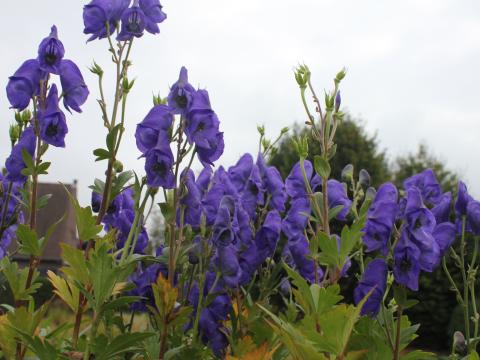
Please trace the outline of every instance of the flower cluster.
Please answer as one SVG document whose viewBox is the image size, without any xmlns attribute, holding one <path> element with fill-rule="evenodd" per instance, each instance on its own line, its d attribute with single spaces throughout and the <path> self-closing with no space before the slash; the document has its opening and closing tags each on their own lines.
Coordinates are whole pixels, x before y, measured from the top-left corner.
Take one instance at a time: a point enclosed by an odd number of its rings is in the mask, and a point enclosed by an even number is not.
<svg viewBox="0 0 480 360">
<path fill-rule="evenodd" d="M 115 230 L 117 239 L 116 244 L 118 249 L 124 248 L 127 239 L 134 223 L 135 215 L 135 207 L 133 195 L 133 190 L 128 188 L 115 197 L 110 203 L 105 215 L 102 220 L 106 231 L 113 229 Z M 135 242 L 130 246 L 134 248 L 133 252 L 137 254 L 143 254 L 148 245 L 149 239 L 148 235 L 142 220 L 142 223 L 139 229 L 138 236 L 133 238 Z M 97 213 L 100 209 L 102 200 L 102 196 L 96 192 L 92 192 L 92 210 Z"/>
<path fill-rule="evenodd" d="M 418 290 L 419 275 L 422 271 L 431 272 L 437 267 L 445 253 L 455 240 L 456 234 L 456 227 L 450 220 L 450 210 L 452 198 L 450 192 L 442 193 L 440 185 L 430 168 L 405 180 L 403 184 L 405 197 L 398 199 L 398 192 L 393 184 L 387 183 L 380 186 L 367 213 L 367 218 L 364 230 L 363 241 L 367 252 L 372 253 L 378 251 L 384 257 L 391 260 L 391 265 L 395 282 L 414 291 Z M 377 315 L 383 294 L 388 271 L 387 261 L 379 258 L 371 262 L 367 268 L 355 292 L 355 300 L 357 304 L 367 292 L 374 288 L 373 294 L 366 303 L 362 311 L 373 315 Z M 469 197 L 464 190 L 463 194 L 460 190 L 456 206 L 460 212 L 467 208 L 461 202 Z"/>
<path fill-rule="evenodd" d="M 138 124 L 135 135 L 137 146 L 145 158 L 145 169 L 147 176 L 147 184 L 151 187 L 161 187 L 168 189 L 175 187 L 174 158 L 171 146 L 171 141 L 177 141 L 180 145 L 185 134 L 188 143 L 204 166 L 209 166 L 222 155 L 224 146 L 223 133 L 219 131 L 219 119 L 211 107 L 207 90 L 195 90 L 188 82 L 187 70 L 182 67 L 178 81 L 173 85 L 168 97 L 168 105 L 160 104 L 154 106 L 141 123 Z M 180 114 L 180 121 L 176 133 L 173 132 L 174 114 Z"/>
<path fill-rule="evenodd" d="M 284 255 L 288 263 L 297 269 L 302 276 L 311 282 L 314 282 L 316 276 L 320 281 L 323 277 L 323 272 L 321 268 L 317 268 L 317 274 L 315 274 L 315 268 L 313 260 L 309 258 L 310 252 L 306 229 L 312 209 L 308 193 L 306 180 L 312 191 L 320 191 L 322 187 L 322 179 L 314 173 L 312 164 L 307 160 L 302 163 L 298 162 L 293 168 L 285 181 L 286 191 L 290 198 L 290 206 L 282 222 L 282 230 L 288 240 L 288 244 L 284 251 Z M 328 195 L 328 203 L 331 210 L 337 208 L 336 220 L 345 221 L 352 205 L 352 201 L 348 197 L 344 185 L 336 180 L 332 179 L 327 181 Z M 341 274 L 345 275 L 350 263 L 347 258 Z M 340 239 L 337 235 L 338 243 L 339 245 Z"/>
<path fill-rule="evenodd" d="M 117 40 L 122 41 L 131 40 L 135 37 L 141 37 L 145 31 L 154 34 L 161 32 L 158 25 L 166 19 L 166 15 L 162 10 L 159 0 L 133 0 L 133 4 L 131 0 L 92 0 L 90 3 L 84 6 L 83 16 L 84 26 L 84 33 L 91 35 L 88 41 L 104 38 L 111 35 L 119 28 L 119 32 L 117 36 Z"/>
<path fill-rule="evenodd" d="M 86 102 L 89 92 L 79 69 L 73 61 L 64 58 L 65 51 L 62 43 L 58 38 L 56 26 L 52 26 L 50 35 L 41 41 L 38 50 L 38 58 L 26 60 L 8 81 L 7 88 L 7 97 L 13 109 L 23 110 L 29 106 L 31 100 L 33 99 L 35 112 L 32 126 L 34 126 L 36 135 L 46 143 L 58 147 L 65 147 L 65 136 L 68 131 L 65 115 L 59 106 L 59 94 L 56 84 L 48 85 L 51 75 L 59 75 L 62 89 L 63 104 L 66 109 L 81 112 L 81 106 Z M 20 161 L 21 157 L 15 160 Z"/>
</svg>

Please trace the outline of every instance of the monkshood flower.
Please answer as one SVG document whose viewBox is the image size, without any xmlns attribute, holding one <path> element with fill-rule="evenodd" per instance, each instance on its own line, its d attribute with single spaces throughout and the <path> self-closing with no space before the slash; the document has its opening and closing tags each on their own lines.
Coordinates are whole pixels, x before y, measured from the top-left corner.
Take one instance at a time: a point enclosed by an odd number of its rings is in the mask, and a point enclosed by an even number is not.
<svg viewBox="0 0 480 360">
<path fill-rule="evenodd" d="M 246 210 L 252 220 L 256 219 L 257 211 L 256 212 L 257 205 L 264 205 L 264 190 L 258 167 L 254 165 L 240 197 L 243 208 Z"/>
<path fill-rule="evenodd" d="M 207 307 L 203 308 L 200 315 L 199 326 L 202 342 L 210 347 L 218 358 L 224 358 L 225 349 L 228 346 L 227 331 L 223 324 L 227 319 L 232 307 L 231 301 L 223 288 L 219 283 L 212 289 L 216 275 L 210 271 L 206 273 L 206 281 L 201 295 L 205 298 L 209 292 L 218 294 Z M 189 297 L 189 301 L 193 309 L 192 318 L 195 318 L 200 294 L 200 290 L 196 282 L 192 287 Z M 192 325 L 191 323 L 188 328 Z"/>
<path fill-rule="evenodd" d="M 309 248 L 309 244 L 307 240 L 304 235 L 300 235 L 292 239 L 289 239 L 288 244 L 288 249 L 290 253 L 296 268 L 300 275 L 312 283 L 315 281 L 315 268 L 314 261 L 308 257 L 311 253 Z M 318 266 L 317 273 L 318 279 L 322 279 L 324 275 L 322 269 Z"/>
<path fill-rule="evenodd" d="M 306 198 L 308 194 L 306 189 L 301 167 L 300 162 L 297 162 L 292 169 L 290 173 L 287 177 L 285 181 L 285 188 L 288 195 L 293 199 L 302 198 Z M 311 162 L 305 159 L 304 165 L 307 181 L 311 180 L 313 172 L 313 168 Z"/>
<path fill-rule="evenodd" d="M 170 132 L 173 122 L 173 118 L 172 109 L 168 106 L 160 104 L 153 107 L 142 121 L 142 122 L 137 125 L 135 135 L 137 147 L 143 154 L 145 154 L 156 147 L 167 147 L 170 142 Z"/>
<path fill-rule="evenodd" d="M 32 158 L 35 152 L 36 140 L 34 132 L 32 126 L 28 126 L 22 133 L 18 142 L 14 146 L 10 155 L 5 162 L 5 166 L 7 170 L 7 180 L 15 182 L 24 182 L 27 178 L 21 172 L 26 166 L 21 153 L 25 150 Z"/>
<path fill-rule="evenodd" d="M 185 133 L 189 142 L 203 148 L 209 148 L 210 146 L 209 140 L 215 137 L 219 130 L 219 125 L 220 123 L 216 114 L 211 108 L 208 93 L 206 90 L 197 90 L 193 95 L 192 105 L 190 107 L 186 119 Z"/>
<path fill-rule="evenodd" d="M 133 6 L 123 12 L 121 19 L 121 30 L 117 37 L 117 40 L 122 41 L 131 40 L 135 37 L 140 37 L 142 36 L 146 26 L 146 17 L 142 9 L 139 7 L 138 0 L 134 0 Z"/>
<path fill-rule="evenodd" d="M 42 40 L 39 46 L 38 51 L 38 59 L 40 67 L 43 71 L 59 75 L 60 70 L 60 65 L 64 56 L 65 51 L 62 42 L 58 38 L 57 28 L 54 24 L 51 29 L 50 35 Z"/>
<path fill-rule="evenodd" d="M 363 230 L 364 234 L 362 238 L 364 244 L 365 244 L 367 252 L 379 250 L 385 255 L 388 251 L 388 244 L 397 213 L 398 208 L 397 203 L 398 192 L 395 186 L 391 183 L 386 183 L 380 186 L 368 211 L 365 226 Z"/>
<path fill-rule="evenodd" d="M 374 259 L 367 265 L 360 281 L 354 291 L 354 301 L 357 306 L 371 290 L 372 292 L 362 307 L 361 312 L 361 316 L 365 315 L 376 316 L 379 312 L 383 299 L 386 288 L 388 269 L 387 265 L 383 259 Z"/>
<path fill-rule="evenodd" d="M 147 305 L 154 306 L 154 298 L 151 283 L 155 283 L 160 273 L 165 279 L 168 278 L 168 270 L 167 266 L 161 263 L 154 263 L 148 266 L 145 266 L 139 263 L 135 272 L 129 277 L 129 282 L 134 284 L 136 288 L 129 292 L 129 295 L 134 296 L 140 296 L 145 298 L 137 302 L 136 302 L 131 305 L 131 311 L 137 311 L 144 312 L 148 311 Z M 164 248 L 160 247 L 156 249 L 156 256 L 158 257 L 162 255 L 163 249 Z"/>
<path fill-rule="evenodd" d="M 432 234 L 435 240 L 439 247 L 440 252 L 439 257 L 440 259 L 444 256 L 446 252 L 451 246 L 455 240 L 457 232 L 456 233 L 456 228 L 454 224 L 449 222 L 442 222 L 444 223 L 437 224 Z"/>
<path fill-rule="evenodd" d="M 226 195 L 232 196 L 233 198 L 237 198 L 238 194 L 235 187 L 231 182 L 228 174 L 221 165 L 215 172 L 210 183 L 208 191 L 202 201 L 206 218 L 206 223 L 208 226 L 212 225 L 215 221 L 220 204 L 222 198 Z"/>
<path fill-rule="evenodd" d="M 209 146 L 204 148 L 204 147 L 197 146 L 196 149 L 198 157 L 203 166 L 213 166 L 214 161 L 218 160 L 223 153 L 224 149 L 224 141 L 223 132 L 217 132 L 214 138 L 208 139 Z"/>
<path fill-rule="evenodd" d="M 54 83 L 50 89 L 46 103 L 46 109 L 39 114 L 40 138 L 47 143 L 53 146 L 60 147 L 65 147 L 65 137 L 68 131 L 65 115 L 58 107 L 58 93 L 56 85 Z"/>
<path fill-rule="evenodd" d="M 228 168 L 228 174 L 230 178 L 231 183 L 234 185 L 238 192 L 242 192 L 249 177 L 252 171 L 254 165 L 253 158 L 250 153 L 246 153 L 238 160 L 236 164 Z"/>
<path fill-rule="evenodd" d="M 236 215 L 237 208 L 234 199 L 230 196 L 224 196 L 221 200 L 213 228 L 212 241 L 214 245 L 224 247 L 229 245 L 235 241 L 235 233 L 238 229 L 238 223 Z"/>
<path fill-rule="evenodd" d="M 4 258 L 7 254 L 7 252 L 14 239 L 16 238 L 17 224 L 15 224 L 6 228 L 3 232 L 0 238 L 0 259 Z"/>
<path fill-rule="evenodd" d="M 306 198 L 301 198 L 301 197 L 291 201 L 289 209 L 282 223 L 282 231 L 289 239 L 298 236 L 303 236 L 303 234 L 308 222 L 311 210 L 310 201 Z"/>
<path fill-rule="evenodd" d="M 437 224 L 438 224 L 449 221 L 450 211 L 452 199 L 452 196 L 450 192 L 449 192 L 442 194 L 438 202 L 431 210 L 435 217 Z"/>
<path fill-rule="evenodd" d="M 350 210 L 352 202 L 348 197 L 344 185 L 336 180 L 332 179 L 327 181 L 328 193 L 328 204 L 329 208 L 333 208 L 338 206 L 342 206 L 342 208 L 338 214 L 336 215 L 336 219 L 341 221 L 345 221 L 348 214 Z"/>
<path fill-rule="evenodd" d="M 236 288 L 239 284 L 242 275 L 241 270 L 238 259 L 236 249 L 233 244 L 231 244 L 226 246 L 220 245 L 216 247 L 216 253 L 213 261 L 221 275 L 221 278 L 226 286 L 230 288 Z"/>
<path fill-rule="evenodd" d="M 89 4 L 85 5 L 83 10 L 84 34 L 91 34 L 90 38 L 86 41 L 90 41 L 107 37 L 107 29 L 106 24 L 108 23 L 109 35 L 113 34 L 119 21 L 123 13 L 128 7 L 131 1 L 132 0 L 92 0 Z"/>
<path fill-rule="evenodd" d="M 45 79 L 47 74 L 41 70 L 37 59 L 31 59 L 25 61 L 16 71 L 13 76 L 9 77 L 9 81 L 6 88 L 7 96 L 12 108 L 19 110 L 23 110 L 29 105 L 30 101 L 34 95 L 38 95 L 40 87 L 40 80 Z"/>
<path fill-rule="evenodd" d="M 192 101 L 195 91 L 193 87 L 188 81 L 188 71 L 185 67 L 181 67 L 180 73 L 178 81 L 172 86 L 169 94 L 167 100 L 169 106 L 173 109 L 173 113 L 178 114 L 186 115 Z"/>
<path fill-rule="evenodd" d="M 203 200 L 208 191 L 212 176 L 213 172 L 211 168 L 209 167 L 204 167 L 198 176 L 196 180 L 196 183 L 197 187 L 201 193 L 201 197 Z"/>
<path fill-rule="evenodd" d="M 474 234 L 476 235 L 480 235 L 480 202 L 475 200 L 470 200 L 467 206 L 467 219 Z"/>
<path fill-rule="evenodd" d="M 175 187 L 175 177 L 172 169 L 174 161 L 173 155 L 168 143 L 166 147 L 160 148 L 155 148 L 151 150 L 146 154 L 145 169 L 147 177 L 147 184 L 151 187 L 162 187 L 165 189 L 170 189 Z"/>
<path fill-rule="evenodd" d="M 133 225 L 135 216 L 135 212 L 131 210 L 121 210 L 117 215 L 114 221 L 111 226 L 117 230 L 117 249 L 121 249 L 124 248 L 127 239 L 130 231 Z M 133 252 L 137 254 L 143 254 L 148 244 L 149 239 L 145 228 L 141 226 L 135 246 Z M 132 242 L 131 246 L 134 244 Z"/>
<path fill-rule="evenodd" d="M 195 181 L 195 177 L 193 172 L 190 168 L 188 171 L 183 171 L 180 178 L 186 189 L 186 194 L 182 196 L 180 200 L 180 204 L 184 207 L 184 223 L 188 224 L 195 228 L 199 228 L 200 224 L 203 208 L 201 200 L 202 200 L 202 194 Z M 180 208 L 177 211 L 177 222 L 179 225 L 180 217 Z"/>
<path fill-rule="evenodd" d="M 256 234 L 255 238 L 255 242 L 257 249 L 261 255 L 264 261 L 268 257 L 272 257 L 280 237 L 281 227 L 281 219 L 280 214 L 275 210 L 271 210 L 267 215 L 260 229 Z"/>
<path fill-rule="evenodd" d="M 409 190 L 410 188 L 415 187 L 419 189 L 421 193 L 424 203 L 429 205 L 433 205 L 437 204 L 441 197 L 442 193 L 440 184 L 438 182 L 432 169 L 426 169 L 420 173 L 412 176 L 404 181 L 403 185 L 405 190 Z"/>
<path fill-rule="evenodd" d="M 285 211 L 285 204 L 287 197 L 285 190 L 285 185 L 279 172 L 274 166 L 267 166 L 264 159 L 263 155 L 259 154 L 257 159 L 257 163 L 263 183 L 263 186 L 269 196 L 270 194 L 270 204 L 272 208 L 280 212 Z"/>
<path fill-rule="evenodd" d="M 418 282 L 420 271 L 420 260 L 421 254 L 420 250 L 409 237 L 409 231 L 402 231 L 401 236 L 394 249 L 394 263 L 393 272 L 395 281 L 400 284 L 405 286 L 414 291 L 418 291 Z"/>
<path fill-rule="evenodd" d="M 140 0 L 139 5 L 145 15 L 145 30 L 152 34 L 156 34 L 160 32 L 158 24 L 164 21 L 168 16 L 162 11 L 162 7 L 159 0 Z"/>
<path fill-rule="evenodd" d="M 89 94 L 89 91 L 85 83 L 82 75 L 77 65 L 73 61 L 66 59 L 61 61 L 60 70 L 60 80 L 62 88 L 63 102 L 66 109 L 70 112 L 70 108 L 77 112 L 81 113 L 81 107 L 85 102 Z"/>
<path fill-rule="evenodd" d="M 468 191 L 466 187 L 466 186 L 463 182 L 459 181 L 458 185 L 457 200 L 455 204 L 455 210 L 457 217 L 466 216 L 467 214 L 467 207 L 469 202 L 474 199 L 468 194 Z"/>
</svg>

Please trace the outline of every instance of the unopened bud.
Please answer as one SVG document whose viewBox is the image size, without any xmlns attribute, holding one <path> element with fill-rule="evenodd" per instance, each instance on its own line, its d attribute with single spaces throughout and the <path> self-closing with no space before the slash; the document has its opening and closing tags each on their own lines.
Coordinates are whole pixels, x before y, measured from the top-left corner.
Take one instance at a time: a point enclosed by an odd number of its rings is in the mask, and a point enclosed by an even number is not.
<svg viewBox="0 0 480 360">
<path fill-rule="evenodd" d="M 289 131 L 289 127 L 285 127 L 281 129 L 281 133 L 282 135 L 288 132 Z"/>
<path fill-rule="evenodd" d="M 464 336 L 462 332 L 458 331 L 456 331 L 453 336 L 453 346 L 455 353 L 459 354 L 460 355 L 466 355 L 467 351 L 466 341 Z"/>
<path fill-rule="evenodd" d="M 295 78 L 297 82 L 301 89 L 305 89 L 307 86 L 311 74 L 309 68 L 305 65 L 301 65 L 296 68 L 295 73 Z"/>
<path fill-rule="evenodd" d="M 341 98 L 340 91 L 337 91 L 337 93 L 335 99 L 335 112 L 338 112 L 341 104 Z"/>
<path fill-rule="evenodd" d="M 17 142 L 20 134 L 20 129 L 18 125 L 14 124 L 11 124 L 9 130 L 10 139 L 13 145 L 14 144 Z"/>
<path fill-rule="evenodd" d="M 369 187 L 366 192 L 365 194 L 365 198 L 373 201 L 374 198 L 376 194 L 376 190 L 372 187 Z"/>
<path fill-rule="evenodd" d="M 117 173 L 118 173 L 122 172 L 124 167 L 123 168 L 123 163 L 121 161 L 117 160 L 116 159 L 113 165 L 113 167 Z"/>
<path fill-rule="evenodd" d="M 343 80 L 346 75 L 346 69 L 344 68 L 339 72 L 338 72 L 334 80 L 335 83 L 337 84 L 341 82 L 341 80 Z"/>
<path fill-rule="evenodd" d="M 361 169 L 359 173 L 359 181 L 360 185 L 364 188 L 368 188 L 366 187 L 370 186 L 371 179 L 369 174 L 365 169 Z"/>
<path fill-rule="evenodd" d="M 162 104 L 166 104 L 166 99 L 164 99 L 159 95 L 161 94 L 156 94 L 158 95 L 153 95 L 153 102 L 154 106 Z"/>
<path fill-rule="evenodd" d="M 261 136 L 264 136 L 265 134 L 265 129 L 264 125 L 258 125 L 257 128 L 257 130 Z"/>
<path fill-rule="evenodd" d="M 352 164 L 347 164 L 343 169 L 341 173 L 341 179 L 347 182 L 351 181 L 353 179 L 353 175 L 354 167 Z"/>
</svg>

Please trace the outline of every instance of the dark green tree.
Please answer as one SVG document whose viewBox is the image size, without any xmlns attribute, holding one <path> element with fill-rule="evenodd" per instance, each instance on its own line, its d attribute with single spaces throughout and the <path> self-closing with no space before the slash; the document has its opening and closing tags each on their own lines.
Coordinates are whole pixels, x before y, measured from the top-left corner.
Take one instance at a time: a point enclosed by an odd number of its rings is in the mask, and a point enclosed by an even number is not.
<svg viewBox="0 0 480 360">
<path fill-rule="evenodd" d="M 376 186 L 390 179 L 390 172 L 384 151 L 379 150 L 376 136 L 367 134 L 360 121 L 356 121 L 350 115 L 345 115 L 344 119 L 338 127 L 335 137 L 335 142 L 337 145 L 337 151 L 331 162 L 332 174 L 332 178 L 340 179 L 342 169 L 348 164 L 352 164 L 357 172 L 362 168 L 368 171 L 371 176 L 373 185 Z M 312 138 L 309 128 L 295 125 L 292 132 L 288 135 L 284 136 L 277 150 L 269 160 L 270 164 L 276 166 L 284 178 L 288 175 L 291 169 L 299 159 L 292 141 L 300 136 L 308 136 L 309 154 L 308 160 L 312 161 L 314 156 L 320 154 L 320 150 L 318 142 Z"/>
</svg>

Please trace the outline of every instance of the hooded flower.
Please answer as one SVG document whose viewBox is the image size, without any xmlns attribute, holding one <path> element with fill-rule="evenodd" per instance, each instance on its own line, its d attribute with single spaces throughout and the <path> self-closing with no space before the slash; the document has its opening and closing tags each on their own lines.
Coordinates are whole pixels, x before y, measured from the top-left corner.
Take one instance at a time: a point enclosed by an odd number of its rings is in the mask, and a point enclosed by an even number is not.
<svg viewBox="0 0 480 360">
<path fill-rule="evenodd" d="M 143 120 L 142 122 L 137 125 L 135 135 L 137 147 L 143 154 L 156 147 L 165 147 L 170 143 L 169 132 L 173 122 L 173 116 L 170 107 L 161 104 L 153 107 Z"/>
<path fill-rule="evenodd" d="M 57 29 L 55 25 L 53 25 L 49 36 L 42 40 L 39 46 L 38 51 L 38 59 L 40 68 L 44 71 L 58 75 L 60 71 L 60 65 L 62 61 L 64 54 L 64 47 L 62 43 L 58 38 Z"/>
<path fill-rule="evenodd" d="M 158 24 L 164 21 L 168 16 L 162 11 L 162 7 L 159 0 L 140 0 L 139 3 L 140 7 L 145 15 L 145 28 L 149 33 L 156 34 L 160 32 Z"/>
<path fill-rule="evenodd" d="M 402 234 L 394 249 L 394 265 L 393 270 L 395 281 L 400 284 L 405 286 L 414 291 L 418 291 L 418 282 L 420 271 L 420 258 L 421 254 L 418 248 L 409 238 L 408 231 L 402 231 Z"/>
<path fill-rule="evenodd" d="M 36 140 L 34 132 L 32 126 L 28 126 L 23 132 L 18 142 L 14 146 L 10 155 L 7 159 L 5 165 L 7 172 L 7 180 L 15 182 L 24 182 L 27 178 L 20 172 L 27 167 L 23 159 L 22 152 L 25 150 L 32 158 L 35 152 Z"/>
<path fill-rule="evenodd" d="M 147 177 L 147 184 L 151 187 L 162 187 L 165 189 L 172 189 L 175 185 L 175 179 L 172 168 L 174 161 L 170 148 L 168 146 L 165 150 L 157 148 L 150 150 L 146 155 L 145 169 Z"/>
<path fill-rule="evenodd" d="M 455 225 L 449 222 L 443 222 L 445 223 L 438 224 L 435 228 L 432 234 L 435 240 L 439 247 L 440 252 L 439 257 L 440 258 L 444 256 L 446 252 L 454 242 L 456 237 L 456 230 Z"/>
<path fill-rule="evenodd" d="M 186 189 L 185 195 L 183 195 L 179 203 L 185 207 L 184 214 L 184 222 L 190 225 L 195 228 L 199 227 L 201 219 L 203 207 L 201 201 L 201 193 L 195 181 L 195 177 L 193 171 L 189 169 L 187 172 L 182 172 L 181 177 L 183 183 Z M 179 220 L 179 211 L 177 214 L 177 223 Z"/>
<path fill-rule="evenodd" d="M 304 278 L 312 283 L 315 281 L 315 268 L 313 260 L 307 257 L 311 254 L 309 247 L 309 244 L 305 236 L 301 235 L 289 240 L 288 245 L 288 249 L 290 253 L 296 268 L 300 274 Z M 323 279 L 323 272 L 319 266 L 317 270 L 319 280 Z"/>
<path fill-rule="evenodd" d="M 218 246 L 216 249 L 216 259 L 214 260 L 220 273 L 221 273 L 221 277 L 227 287 L 232 288 L 236 288 L 239 284 L 241 277 L 241 269 L 239 265 L 238 259 L 235 247 L 231 244 L 227 246 Z"/>
<path fill-rule="evenodd" d="M 211 140 L 214 140 L 219 130 L 219 125 L 220 123 L 216 114 L 212 111 L 195 111 L 189 113 L 187 119 L 185 130 L 185 133 L 190 144 L 195 143 L 199 148 L 211 149 Z M 198 91 L 204 91 L 203 89 Z"/>
<path fill-rule="evenodd" d="M 442 194 L 438 202 L 431 210 L 435 217 L 437 223 L 441 223 L 449 221 L 450 213 L 450 209 L 452 200 L 452 196 L 450 192 L 449 192 Z"/>
<path fill-rule="evenodd" d="M 367 214 L 367 221 L 363 230 L 364 234 L 362 238 L 368 252 L 379 250 L 384 254 L 386 254 L 388 250 L 388 243 L 397 213 L 397 199 L 398 193 L 396 187 L 391 183 L 386 183 L 380 186 L 370 207 Z"/>
<path fill-rule="evenodd" d="M 472 230 L 475 235 L 480 235 L 480 202 L 475 200 L 470 200 L 467 206 L 467 219 L 470 225 Z"/>
<path fill-rule="evenodd" d="M 173 110 L 174 114 L 181 114 L 185 115 L 192 101 L 195 90 L 188 82 L 188 71 L 185 67 L 181 67 L 180 73 L 178 81 L 172 86 L 169 94 L 167 100 L 168 104 Z"/>
<path fill-rule="evenodd" d="M 29 105 L 31 98 L 39 93 L 40 80 L 46 78 L 46 73 L 40 69 L 39 63 L 37 59 L 32 59 L 24 62 L 14 74 L 13 76 L 9 77 L 9 81 L 6 88 L 7 96 L 12 108 L 16 109 L 20 111 L 24 109 Z"/>
<path fill-rule="evenodd" d="M 89 94 L 89 91 L 84 81 L 82 74 L 76 64 L 70 60 L 63 60 L 60 66 L 60 79 L 62 87 L 63 99 L 63 104 L 69 112 L 71 107 L 75 112 L 82 112 L 80 107 L 84 104 Z"/>
<path fill-rule="evenodd" d="M 89 4 L 85 5 L 83 10 L 84 34 L 92 34 L 88 40 L 89 42 L 98 38 L 105 38 L 107 35 L 107 29 L 106 25 L 108 22 L 109 35 L 113 34 L 118 22 L 122 16 L 123 12 L 127 9 L 131 1 L 132 0 L 92 0 Z"/>
<path fill-rule="evenodd" d="M 297 198 L 291 202 L 290 207 L 282 223 L 282 231 L 289 239 L 296 236 L 303 235 L 305 229 L 307 225 L 308 219 L 310 215 L 311 209 L 309 200 L 305 198 Z"/>
<path fill-rule="evenodd" d="M 64 140 L 68 130 L 64 113 L 58 108 L 58 92 L 55 84 L 53 84 L 50 89 L 47 99 L 46 110 L 39 115 L 40 133 L 40 138 L 47 143 L 53 146 L 60 147 L 65 147 L 65 142 Z"/>
<path fill-rule="evenodd" d="M 459 181 L 458 185 L 457 200 L 455 204 L 455 211 L 457 215 L 457 217 L 463 216 L 467 214 L 467 207 L 469 202 L 473 199 L 468 193 L 466 186 L 463 182 Z"/>
<path fill-rule="evenodd" d="M 203 166 L 213 165 L 214 161 L 218 160 L 223 153 L 224 149 L 224 141 L 223 132 L 217 132 L 214 138 L 208 140 L 209 146 L 208 148 L 197 146 L 196 147 L 197 154 L 199 159 Z"/>
<path fill-rule="evenodd" d="M 376 316 L 380 309 L 386 288 L 388 270 L 387 265 L 383 259 L 375 259 L 370 262 L 365 269 L 361 279 L 354 291 L 354 301 L 357 306 L 360 303 L 370 291 L 372 291 L 365 303 L 362 305 L 361 315 L 365 315 Z"/>
<path fill-rule="evenodd" d="M 130 231 L 133 225 L 135 216 L 135 212 L 131 210 L 123 210 L 116 216 L 114 224 L 112 224 L 114 228 L 118 230 L 118 235 L 117 248 L 122 249 L 125 245 Z M 148 244 L 148 235 L 144 227 L 142 225 L 134 248 L 134 253 L 139 254 L 143 254 L 145 249 Z M 130 246 L 133 246 L 134 237 L 132 237 L 132 241 Z"/>
<path fill-rule="evenodd" d="M 307 198 L 307 192 L 303 175 L 300 162 L 297 162 L 292 169 L 285 181 L 285 188 L 287 193 L 290 197 L 294 199 L 299 198 Z M 304 165 L 306 176 L 308 181 L 310 181 L 313 172 L 313 168 L 311 162 L 305 159 Z"/>
<path fill-rule="evenodd" d="M 285 186 L 281 176 L 278 170 L 273 166 L 267 166 L 264 159 L 262 154 L 259 154 L 257 160 L 257 165 L 259 169 L 262 180 L 264 184 L 263 186 L 270 197 L 270 204 L 272 208 L 280 212 L 285 211 L 285 204 L 287 197 L 285 190 Z"/>
<path fill-rule="evenodd" d="M 224 196 L 221 201 L 215 221 L 213 231 L 212 240 L 215 245 L 219 247 L 221 246 L 225 247 L 229 245 L 235 241 L 235 234 L 238 229 L 238 224 L 236 216 L 236 205 L 234 199 L 230 196 Z"/>
<path fill-rule="evenodd" d="M 426 169 L 420 173 L 413 176 L 405 180 L 403 184 L 405 190 L 409 190 L 410 188 L 415 187 L 419 189 L 421 193 L 423 201 L 427 204 L 432 205 L 437 204 L 440 199 L 442 193 L 440 184 L 438 182 L 432 169 Z"/>
<path fill-rule="evenodd" d="M 280 214 L 275 210 L 271 210 L 267 215 L 264 221 L 262 226 L 255 236 L 255 243 L 258 251 L 259 251 L 263 258 L 262 262 L 268 257 L 272 257 L 280 237 L 281 225 L 281 219 Z"/>
<path fill-rule="evenodd" d="M 228 174 L 232 183 L 236 188 L 238 192 L 242 192 L 249 177 L 252 171 L 253 165 L 253 160 L 252 156 L 248 153 L 246 153 L 240 158 L 236 164 L 228 169 Z"/>
<path fill-rule="evenodd" d="M 258 167 L 254 165 L 241 195 L 241 202 L 243 207 L 246 211 L 251 219 L 256 219 L 257 211 L 257 205 L 264 205 L 264 190 Z"/>
<path fill-rule="evenodd" d="M 138 4 L 138 0 L 134 0 L 133 6 L 124 11 L 121 18 L 121 30 L 117 37 L 117 40 L 122 41 L 131 40 L 135 37 L 140 37 L 142 36 L 146 26 L 146 17 L 143 11 Z"/>
<path fill-rule="evenodd" d="M 345 188 L 342 183 L 341 183 L 336 180 L 332 179 L 328 181 L 328 198 L 329 208 L 334 208 L 338 206 L 342 206 L 342 208 L 338 214 L 336 215 L 336 219 L 341 221 L 345 221 L 348 214 L 352 205 L 352 201 L 348 197 Z"/>
</svg>

